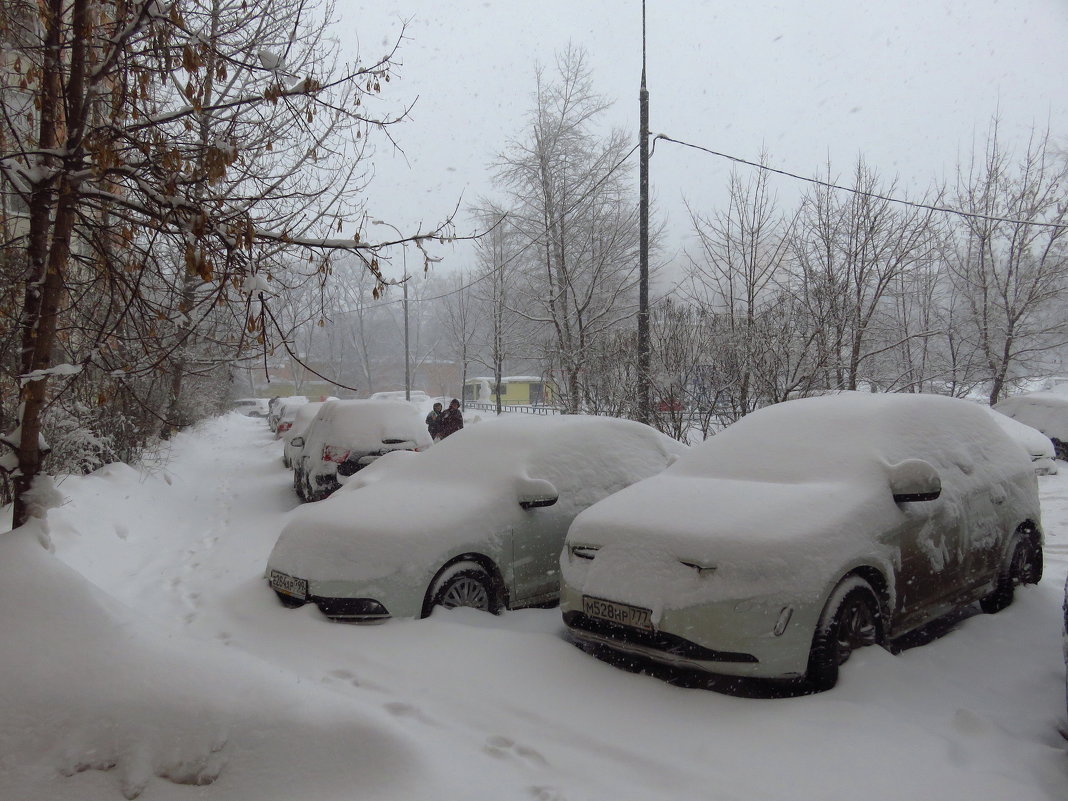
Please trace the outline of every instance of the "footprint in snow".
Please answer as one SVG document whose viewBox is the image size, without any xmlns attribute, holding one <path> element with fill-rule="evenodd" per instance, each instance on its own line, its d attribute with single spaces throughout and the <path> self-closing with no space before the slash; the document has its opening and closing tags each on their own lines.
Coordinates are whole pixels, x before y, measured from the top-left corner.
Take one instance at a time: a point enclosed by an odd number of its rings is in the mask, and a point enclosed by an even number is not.
<svg viewBox="0 0 1068 801">
<path fill-rule="evenodd" d="M 436 725 L 434 721 L 421 710 L 412 704 L 401 702 L 389 702 L 384 705 L 387 711 L 393 715 L 400 718 L 409 718 L 425 724 Z"/>
<path fill-rule="evenodd" d="M 566 801 L 565 797 L 560 789 L 555 787 L 541 786 L 532 786 L 526 789 L 536 801 Z"/>
<path fill-rule="evenodd" d="M 488 737 L 483 750 L 490 755 L 500 759 L 517 758 L 532 765 L 542 767 L 548 766 L 548 761 L 537 751 L 528 747 L 518 744 L 509 738 L 498 735 Z"/>
</svg>

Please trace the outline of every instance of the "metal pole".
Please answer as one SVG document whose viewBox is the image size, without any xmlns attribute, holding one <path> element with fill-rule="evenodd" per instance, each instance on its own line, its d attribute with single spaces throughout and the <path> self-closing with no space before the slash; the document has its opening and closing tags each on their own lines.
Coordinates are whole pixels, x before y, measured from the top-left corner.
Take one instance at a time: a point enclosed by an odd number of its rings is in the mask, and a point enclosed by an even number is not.
<svg viewBox="0 0 1068 801">
<path fill-rule="evenodd" d="M 638 340 L 638 400 L 637 416 L 639 421 L 648 424 L 651 418 L 650 401 L 650 348 L 649 325 L 649 207 L 649 96 L 646 84 L 646 9 L 644 0 L 642 4 L 642 68 L 639 98 L 640 112 L 640 155 L 639 186 L 640 190 L 639 219 L 640 250 L 639 259 L 639 283 Z"/>
<path fill-rule="evenodd" d="M 409 337 L 409 320 L 408 287 L 407 281 L 408 277 L 406 265 L 406 244 L 403 251 L 403 256 L 404 276 L 402 285 L 403 299 L 404 335 L 405 365 L 405 399 L 410 402 L 411 396 L 411 381 L 410 360 Z"/>
</svg>

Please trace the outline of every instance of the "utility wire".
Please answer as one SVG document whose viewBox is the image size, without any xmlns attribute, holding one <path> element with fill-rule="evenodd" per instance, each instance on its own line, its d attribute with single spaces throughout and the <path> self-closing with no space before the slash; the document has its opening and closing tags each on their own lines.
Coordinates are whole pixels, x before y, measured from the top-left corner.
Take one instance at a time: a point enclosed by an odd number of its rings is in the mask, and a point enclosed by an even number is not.
<svg viewBox="0 0 1068 801">
<path fill-rule="evenodd" d="M 1020 225 L 1030 225 L 1049 228 L 1068 229 L 1068 223 L 1023 220 L 960 210 L 949 207 L 927 204 L 838 184 L 780 169 L 677 139 L 665 134 L 656 134 L 653 138 L 655 152 L 655 141 L 660 140 L 698 151 L 739 164 L 833 190 L 935 212 L 950 214 L 966 218 Z M 431 302 L 463 292 L 509 266 L 533 246 L 544 242 L 544 234 L 531 240 L 500 265 L 465 284 L 449 291 L 432 297 L 409 299 L 418 302 Z M 571 211 L 587 199 L 598 187 L 621 167 L 637 150 L 640 145 L 636 145 L 593 186 L 565 210 L 565 214 Z M 403 302 L 398 299 L 376 304 L 377 307 Z M 351 309 L 334 313 L 347 314 L 357 310 Z M 470 237 L 476 240 L 483 234 Z M 507 213 L 500 222 L 507 218 Z"/>
<path fill-rule="evenodd" d="M 679 140 L 664 134 L 657 134 L 653 141 L 662 140 L 699 151 L 740 164 L 793 179 L 835 190 L 921 209 L 951 214 L 967 218 L 1021 225 L 1029 225 L 1061 229 L 1068 228 L 1068 224 L 1062 223 L 1015 219 L 966 211 L 912 201 L 841 185 L 801 175 L 720 152 L 701 146 Z"/>
</svg>

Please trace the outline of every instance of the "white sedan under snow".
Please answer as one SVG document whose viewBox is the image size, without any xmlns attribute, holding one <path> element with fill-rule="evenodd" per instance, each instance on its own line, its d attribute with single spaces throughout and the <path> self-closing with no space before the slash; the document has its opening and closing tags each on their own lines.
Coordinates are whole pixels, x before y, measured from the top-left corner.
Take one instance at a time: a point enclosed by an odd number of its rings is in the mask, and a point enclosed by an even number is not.
<svg viewBox="0 0 1068 801">
<path fill-rule="evenodd" d="M 435 605 L 475 607 L 490 611 L 555 602 L 559 593 L 559 559 L 566 531 L 576 514 L 622 488 L 661 471 L 687 448 L 640 423 L 604 417 L 564 416 L 552 418 L 510 417 L 473 424 L 421 453 L 390 453 L 348 480 L 340 490 L 321 503 L 295 510 L 268 559 L 266 578 L 283 602 L 292 606 L 314 601 L 327 617 L 365 622 L 391 617 L 425 617 Z"/>
<path fill-rule="evenodd" d="M 818 690 L 835 684 L 839 665 L 859 646 L 889 642 L 953 610 L 977 601 L 991 613 L 1011 602 L 1015 585 L 1038 582 L 1042 571 L 1042 538 L 1036 476 L 1028 457 L 977 404 L 943 397 L 900 394 L 851 393 L 782 403 L 751 414 L 693 450 L 660 475 L 630 487 L 585 511 L 571 527 L 562 561 L 561 608 L 565 622 L 577 640 L 664 662 L 722 674 L 768 678 L 806 678 Z"/>
</svg>

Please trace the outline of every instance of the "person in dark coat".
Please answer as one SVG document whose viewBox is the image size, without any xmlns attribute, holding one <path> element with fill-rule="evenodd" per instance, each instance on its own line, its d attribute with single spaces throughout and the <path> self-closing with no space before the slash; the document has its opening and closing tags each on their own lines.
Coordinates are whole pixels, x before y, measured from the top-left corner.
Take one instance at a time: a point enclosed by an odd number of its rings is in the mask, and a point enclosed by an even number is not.
<svg viewBox="0 0 1068 801">
<path fill-rule="evenodd" d="M 440 435 L 440 419 L 442 415 L 442 404 L 439 402 L 434 403 L 431 411 L 426 417 L 425 421 L 431 438 L 436 441 Z"/>
<path fill-rule="evenodd" d="M 459 430 L 463 428 L 463 419 L 459 400 L 454 398 L 450 401 L 449 408 L 443 412 L 438 420 L 439 432 L 439 439 L 443 439 Z"/>
</svg>

